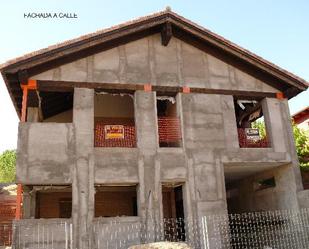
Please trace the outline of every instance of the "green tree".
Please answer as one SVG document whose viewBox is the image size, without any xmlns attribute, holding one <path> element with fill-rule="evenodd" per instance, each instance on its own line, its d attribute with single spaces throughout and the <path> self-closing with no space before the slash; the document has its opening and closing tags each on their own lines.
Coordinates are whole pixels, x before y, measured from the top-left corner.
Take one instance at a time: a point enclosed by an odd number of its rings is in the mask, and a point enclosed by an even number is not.
<svg viewBox="0 0 309 249">
<path fill-rule="evenodd" d="M 301 169 L 304 170 L 308 170 L 309 172 L 309 134 L 305 130 L 298 128 L 296 124 L 294 122 L 292 125 L 293 129 L 294 137 L 296 148 L 297 153 L 300 164 Z M 261 137 L 264 138 L 266 135 L 265 125 L 264 122 L 260 121 L 256 121 L 252 123 L 252 128 L 258 128 L 260 132 Z"/>
<path fill-rule="evenodd" d="M 266 134 L 265 125 L 263 121 L 256 120 L 258 121 L 253 122 L 252 124 L 252 128 L 260 129 L 259 130 L 260 136 L 263 138 L 267 137 L 266 136 Z"/>
<path fill-rule="evenodd" d="M 5 183 L 15 182 L 15 178 L 16 160 L 16 151 L 14 150 L 5 150 L 0 156 L 0 182 Z"/>
<path fill-rule="evenodd" d="M 297 153 L 300 164 L 301 169 L 305 170 L 309 170 L 309 134 L 305 130 L 298 128 L 294 123 L 293 125 L 293 130 L 296 148 Z"/>
</svg>

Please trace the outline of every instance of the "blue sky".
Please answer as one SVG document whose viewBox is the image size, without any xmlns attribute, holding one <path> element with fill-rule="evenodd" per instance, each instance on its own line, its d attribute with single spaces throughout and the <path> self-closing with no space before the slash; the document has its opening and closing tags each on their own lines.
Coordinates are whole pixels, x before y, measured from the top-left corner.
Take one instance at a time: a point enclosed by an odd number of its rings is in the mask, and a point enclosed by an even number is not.
<svg viewBox="0 0 309 249">
<path fill-rule="evenodd" d="M 309 81 L 309 0 L 239 0 L 211 1 L 207 0 L 193 1 L 182 0 L 168 1 L 157 0 L 153 1 L 132 0 L 128 1 L 66 0 L 11 0 L 1 2 L 0 15 L 1 38 L 0 43 L 0 63 L 20 55 L 69 39 L 132 19 L 141 16 L 164 9 L 166 6 L 170 6 L 173 11 L 219 34 L 245 48 L 286 69 Z M 6 149 L 16 148 L 18 119 L 2 79 L 0 79 L 0 153 Z M 31 12 L 55 12 L 74 13 L 78 14 L 78 19 L 25 19 L 23 14 Z M 291 114 L 309 105 L 309 90 L 289 101 Z"/>
</svg>

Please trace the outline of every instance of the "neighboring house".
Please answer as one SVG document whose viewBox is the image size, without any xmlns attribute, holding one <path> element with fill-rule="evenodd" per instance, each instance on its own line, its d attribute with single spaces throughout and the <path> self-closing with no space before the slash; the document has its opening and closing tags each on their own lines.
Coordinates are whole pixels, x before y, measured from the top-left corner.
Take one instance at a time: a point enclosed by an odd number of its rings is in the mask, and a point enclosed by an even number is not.
<svg viewBox="0 0 309 249">
<path fill-rule="evenodd" d="M 298 112 L 293 115 L 292 116 L 293 120 L 298 127 L 307 131 L 309 130 L 309 106 L 308 106 L 302 110 Z"/>
<path fill-rule="evenodd" d="M 8 184 L 0 183 L 0 249 L 2 245 L 3 246 L 7 246 L 11 244 L 12 225 L 11 224 L 15 217 L 16 203 L 16 192 L 17 186 L 14 184 Z"/>
<path fill-rule="evenodd" d="M 121 223 L 144 224 L 147 232 L 153 224 L 155 233 L 160 233 L 159 225 L 164 218 L 179 219 L 198 223 L 204 215 L 283 209 L 297 209 L 309 206 L 307 193 L 303 189 L 293 137 L 287 100 L 308 88 L 307 82 L 267 61 L 171 11 L 166 10 L 43 49 L 7 62 L 1 66 L 1 72 L 17 112 L 20 118 L 17 155 L 17 182 L 23 186 L 23 218 L 15 224 L 22 224 L 35 234 L 48 224 L 54 235 L 72 228 L 72 248 L 101 248 L 98 242 L 102 230 L 100 226 L 105 222 L 116 220 Z M 265 121 L 267 134 L 263 137 L 258 129 L 252 129 L 252 123 L 257 119 Z M 57 222 L 65 225 L 63 230 L 56 226 Z M 195 241 L 200 238 L 196 232 Z"/>
<path fill-rule="evenodd" d="M 16 200 L 16 184 L 0 183 L 0 224 L 3 223 L 10 223 L 15 218 Z"/>
</svg>

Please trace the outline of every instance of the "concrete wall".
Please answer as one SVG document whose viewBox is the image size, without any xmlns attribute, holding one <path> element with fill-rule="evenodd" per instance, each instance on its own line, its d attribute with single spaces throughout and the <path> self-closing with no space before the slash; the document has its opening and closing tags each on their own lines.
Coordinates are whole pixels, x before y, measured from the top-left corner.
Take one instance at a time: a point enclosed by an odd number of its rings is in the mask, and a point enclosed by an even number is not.
<svg viewBox="0 0 309 249">
<path fill-rule="evenodd" d="M 280 192 L 284 197 L 284 207 L 298 208 L 292 205 L 295 200 L 296 192 L 302 189 L 289 118 L 288 106 L 286 100 L 264 99 L 263 106 L 265 119 L 272 146 L 266 149 L 245 149 L 239 148 L 233 100 L 233 96 L 201 94 L 178 94 L 177 99 L 177 109 L 181 122 L 183 141 L 181 148 L 159 148 L 157 130 L 156 92 L 136 91 L 134 95 L 134 114 L 137 138 L 137 148 L 94 148 L 93 138 L 94 118 L 94 90 L 86 89 L 75 89 L 74 97 L 73 124 L 26 123 L 20 125 L 18 150 L 17 177 L 19 182 L 33 184 L 56 183 L 72 183 L 73 207 L 73 226 L 74 248 L 90 248 L 93 234 L 91 229 L 94 213 L 94 184 L 118 184 L 133 183 L 138 185 L 138 213 L 142 222 L 146 224 L 146 229 L 150 229 L 153 221 L 162 220 L 162 183 L 175 182 L 183 184 L 185 218 L 189 221 L 196 221 L 202 216 L 210 214 L 227 212 L 225 184 L 225 168 L 238 165 L 234 172 L 247 171 L 250 164 L 254 164 L 253 175 L 260 166 L 277 165 L 286 165 L 289 176 L 288 180 L 293 185 L 288 191 Z M 51 70 L 34 77 L 40 79 L 98 82 L 109 82 L 179 86 L 184 86 L 276 92 L 277 90 L 209 55 L 177 39 L 173 38 L 167 47 L 161 46 L 160 35 L 153 35 Z"/>
<path fill-rule="evenodd" d="M 156 198 L 160 198 L 160 181 L 181 181 L 188 184 L 188 189 L 192 189 L 190 197 L 196 201 L 188 201 L 193 209 L 200 205 L 210 205 L 212 210 L 219 210 L 211 205 L 218 205 L 222 208 L 225 204 L 223 166 L 231 164 L 265 163 L 288 164 L 292 159 L 292 153 L 289 149 L 287 141 L 288 137 L 278 135 L 278 131 L 283 135 L 286 129 L 280 108 L 268 108 L 277 103 L 281 106 L 279 100 L 269 99 L 265 100 L 265 119 L 268 124 L 270 138 L 272 139 L 272 148 L 264 149 L 239 149 L 238 140 L 232 96 L 209 95 L 203 94 L 181 94 L 177 97 L 183 133 L 183 146 L 179 148 L 159 148 L 157 133 L 157 122 L 155 92 L 148 93 L 138 90 L 135 95 L 135 118 L 137 133 L 138 148 L 93 148 L 93 137 L 94 97 L 89 95 L 87 104 L 91 106 L 86 116 L 87 107 L 85 107 L 75 99 L 74 119 L 74 124 L 30 123 L 20 123 L 17 170 L 17 179 L 24 183 L 38 184 L 53 183 L 63 184 L 72 182 L 74 175 L 74 169 L 72 159 L 77 156 L 77 149 L 89 150 L 94 166 L 95 175 L 94 182 L 102 184 L 107 183 L 139 183 L 144 192 L 148 185 L 153 181 Z M 84 125 L 80 132 L 83 137 L 79 142 L 74 142 L 77 138 L 77 133 L 79 125 Z M 149 163 L 149 172 L 145 172 L 145 163 Z M 150 179 L 143 179 L 146 175 Z"/>
<path fill-rule="evenodd" d="M 61 184 L 72 183 L 73 234 L 75 246 L 79 248 L 88 248 L 89 241 L 93 241 L 91 226 L 94 215 L 94 184 L 138 184 L 138 213 L 148 230 L 154 233 L 153 222 L 159 223 L 163 213 L 162 200 L 162 183 L 171 182 L 183 183 L 183 193 L 185 218 L 190 221 L 196 221 L 203 215 L 227 212 L 225 185 L 226 169 L 237 165 L 235 174 L 248 171 L 251 164 L 255 165 L 255 169 L 269 165 L 287 165 L 285 169 L 278 169 L 278 174 L 284 176 L 282 182 L 288 182 L 287 189 L 281 188 L 275 195 L 266 191 L 262 194 L 258 193 L 253 202 L 247 193 L 247 204 L 243 206 L 250 209 L 254 202 L 258 210 L 260 203 L 276 197 L 277 206 L 271 208 L 299 208 L 296 200 L 297 186 L 297 159 L 291 143 L 287 141 L 290 137 L 290 125 L 284 123 L 287 117 L 286 102 L 273 99 L 266 99 L 264 105 L 266 105 L 264 113 L 273 147 L 265 149 L 239 149 L 234 110 L 233 97 L 227 96 L 200 94 L 179 94 L 177 98 L 183 136 L 183 145 L 179 148 L 159 148 L 157 132 L 156 94 L 152 92 L 136 91 L 134 98 L 135 121 L 137 134 L 137 148 L 94 148 L 93 138 L 94 116 L 94 90 L 86 89 L 75 89 L 74 99 L 73 124 L 39 123 L 21 123 L 19 133 L 17 172 L 17 179 L 24 184 Z M 285 136 L 278 136 L 278 131 Z"/>
<path fill-rule="evenodd" d="M 122 183 L 138 183 L 139 181 L 137 163 L 138 165 L 138 150 L 134 148 L 95 148 L 94 152 L 95 174 L 95 183 L 99 184 Z"/>
<path fill-rule="evenodd" d="M 19 123 L 19 136 L 17 150 L 17 170 L 16 181 L 19 183 L 36 185 L 47 184 L 58 184 L 71 183 L 72 179 L 71 175 L 71 171 L 73 167 L 74 159 L 74 129 L 72 124 L 40 123 Z"/>
<path fill-rule="evenodd" d="M 126 44 L 56 68 L 32 77 L 33 79 L 52 80 L 74 81 L 89 82 L 106 82 L 143 84 L 148 83 L 155 85 L 184 86 L 199 87 L 204 88 L 246 90 L 258 91 L 277 92 L 277 90 L 245 73 L 210 55 L 174 37 L 173 36 L 167 47 L 161 45 L 161 38 L 159 34 L 155 34 L 145 38 L 135 41 Z"/>
</svg>

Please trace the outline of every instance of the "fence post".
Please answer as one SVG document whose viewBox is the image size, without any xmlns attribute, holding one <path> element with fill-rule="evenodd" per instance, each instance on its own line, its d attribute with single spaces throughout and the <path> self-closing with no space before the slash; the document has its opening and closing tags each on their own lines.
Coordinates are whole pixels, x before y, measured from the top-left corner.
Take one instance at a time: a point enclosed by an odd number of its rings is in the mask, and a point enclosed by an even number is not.
<svg viewBox="0 0 309 249">
<path fill-rule="evenodd" d="M 202 218 L 202 227 L 203 241 L 204 249 L 209 249 L 209 240 L 208 236 L 207 223 L 207 218 L 208 217 L 204 216 Z"/>
</svg>

